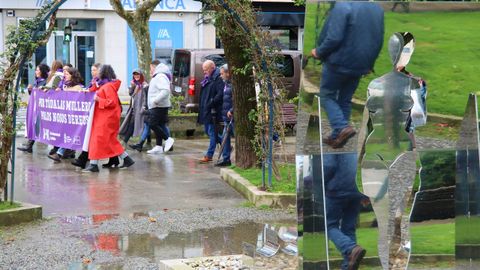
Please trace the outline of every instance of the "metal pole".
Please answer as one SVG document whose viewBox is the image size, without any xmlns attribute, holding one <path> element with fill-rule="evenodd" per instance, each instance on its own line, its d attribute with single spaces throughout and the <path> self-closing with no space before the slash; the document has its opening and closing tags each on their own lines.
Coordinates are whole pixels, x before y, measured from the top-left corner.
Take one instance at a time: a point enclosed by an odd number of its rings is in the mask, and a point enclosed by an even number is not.
<svg viewBox="0 0 480 270">
<path fill-rule="evenodd" d="M 19 70 L 16 81 L 14 98 L 13 111 L 13 133 L 11 155 L 11 172 L 10 199 L 10 203 L 13 204 L 14 200 L 14 188 L 15 166 L 15 157 L 16 135 L 16 125 L 17 103 L 20 80 L 23 74 L 24 68 L 25 63 L 27 59 L 23 58 L 21 61 L 19 66 Z M 36 40 L 37 37 L 42 27 L 51 16 L 55 12 L 58 10 L 61 5 L 68 0 L 59 0 L 52 8 L 41 20 L 39 26 L 32 35 L 32 40 Z"/>
<path fill-rule="evenodd" d="M 268 179 L 269 187 L 273 186 L 272 185 L 272 167 L 273 145 L 273 121 L 274 117 L 273 102 L 274 101 L 273 94 L 273 87 L 271 83 L 271 78 L 268 70 L 266 61 L 262 58 L 262 69 L 267 75 L 267 82 L 269 94 L 269 98 L 268 102 L 269 106 L 269 125 L 268 134 L 269 142 L 268 140 L 269 148 L 267 157 L 268 171 Z M 247 33 L 250 32 L 245 24 L 234 10 L 232 10 L 224 0 L 219 0 L 219 3 L 223 6 L 225 10 L 231 14 L 243 30 Z M 255 40 L 255 45 L 256 49 L 260 56 L 262 56 L 262 52 L 259 45 Z"/>
</svg>

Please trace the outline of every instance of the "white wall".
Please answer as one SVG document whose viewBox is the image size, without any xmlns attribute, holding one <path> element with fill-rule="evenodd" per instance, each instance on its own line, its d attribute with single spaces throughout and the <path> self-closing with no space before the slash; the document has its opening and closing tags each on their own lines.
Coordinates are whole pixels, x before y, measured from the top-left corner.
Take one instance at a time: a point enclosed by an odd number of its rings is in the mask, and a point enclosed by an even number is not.
<svg viewBox="0 0 480 270">
<path fill-rule="evenodd" d="M 89 10 L 62 10 L 57 13 L 57 18 L 97 19 L 97 33 L 95 59 L 96 62 L 105 63 L 112 65 L 119 79 L 122 80 L 122 86 L 119 94 L 123 96 L 127 95 L 126 83 L 131 79 L 127 71 L 127 23 L 113 11 Z M 156 12 L 151 16 L 151 20 L 172 21 L 183 21 L 184 48 L 215 48 L 215 30 L 212 24 L 200 26 L 196 24 L 200 14 L 187 12 L 183 13 L 175 12 Z M 15 10 L 17 17 L 32 17 L 36 15 L 36 10 L 24 10 Z M 16 17 L 5 17 L 5 11 L 3 11 L 3 30 L 6 25 L 16 25 Z M 2 48 L 4 43 L 3 40 L 5 33 L 0 32 L 0 41 Z M 2 22 L 0 18 L 0 27 Z M 203 29 L 203 33 L 199 32 Z"/>
</svg>

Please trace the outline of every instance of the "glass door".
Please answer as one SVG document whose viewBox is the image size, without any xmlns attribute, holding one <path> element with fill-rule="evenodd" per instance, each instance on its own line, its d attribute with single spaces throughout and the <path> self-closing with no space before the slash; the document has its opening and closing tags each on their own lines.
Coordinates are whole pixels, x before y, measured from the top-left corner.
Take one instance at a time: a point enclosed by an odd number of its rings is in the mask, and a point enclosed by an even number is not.
<svg viewBox="0 0 480 270">
<path fill-rule="evenodd" d="M 88 84 L 92 79 L 90 70 L 92 65 L 95 63 L 95 35 L 90 35 L 78 34 L 74 36 L 74 62 L 71 63 L 78 69 L 84 80 L 85 84 Z"/>
</svg>

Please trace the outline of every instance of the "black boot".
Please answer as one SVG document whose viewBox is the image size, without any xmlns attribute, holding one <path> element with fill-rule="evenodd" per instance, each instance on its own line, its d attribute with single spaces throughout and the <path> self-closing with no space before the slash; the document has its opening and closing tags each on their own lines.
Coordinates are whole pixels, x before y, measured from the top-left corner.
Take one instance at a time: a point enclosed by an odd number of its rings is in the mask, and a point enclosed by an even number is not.
<svg viewBox="0 0 480 270">
<path fill-rule="evenodd" d="M 132 166 L 135 162 L 128 156 L 124 158 L 124 162 L 123 162 L 122 166 L 119 167 L 121 168 L 126 168 Z"/>
<path fill-rule="evenodd" d="M 59 147 L 55 146 L 50 150 L 49 155 L 53 155 L 54 154 L 58 151 Z"/>
<path fill-rule="evenodd" d="M 82 172 L 99 172 L 99 170 L 98 165 L 94 164 L 90 164 L 86 169 L 82 170 Z"/>
<path fill-rule="evenodd" d="M 23 147 L 18 147 L 17 149 L 24 152 L 31 153 L 32 153 L 33 146 L 35 142 L 34 140 L 29 140 L 27 143 L 27 145 Z"/>
<path fill-rule="evenodd" d="M 138 144 L 130 145 L 128 146 L 131 148 L 140 152 L 142 152 L 143 148 L 144 141 L 139 142 Z"/>
<path fill-rule="evenodd" d="M 75 158 L 75 151 L 70 149 L 66 149 L 66 150 L 63 156 L 61 157 L 64 159 L 68 159 Z"/>
<path fill-rule="evenodd" d="M 110 158 L 108 163 L 107 164 L 103 164 L 102 167 L 103 168 L 109 168 L 116 167 L 114 168 L 118 167 L 119 163 L 120 163 L 119 160 L 118 156 L 115 156 Z"/>
<path fill-rule="evenodd" d="M 82 151 L 82 152 L 77 159 L 70 163 L 73 165 L 79 167 L 83 169 L 85 169 L 86 165 L 88 161 L 88 152 Z"/>
</svg>

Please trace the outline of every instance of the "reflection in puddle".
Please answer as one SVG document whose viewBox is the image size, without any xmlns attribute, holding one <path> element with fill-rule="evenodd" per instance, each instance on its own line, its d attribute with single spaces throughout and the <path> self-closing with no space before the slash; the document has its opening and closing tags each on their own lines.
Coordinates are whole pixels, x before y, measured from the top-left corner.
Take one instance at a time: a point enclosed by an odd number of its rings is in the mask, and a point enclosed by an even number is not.
<svg viewBox="0 0 480 270">
<path fill-rule="evenodd" d="M 79 237 L 97 251 L 105 251 L 115 256 L 130 257 L 130 258 L 141 257 L 157 263 L 161 260 L 230 255 L 239 254 L 245 254 L 251 256 L 261 257 L 266 254 L 259 252 L 273 243 L 277 244 L 277 250 L 269 256 L 293 259 L 296 251 L 296 224 L 282 224 L 268 225 L 253 223 L 244 223 L 229 227 L 195 231 L 190 233 L 148 234 L 112 234 L 108 233 L 88 234 Z M 98 265 L 77 263 L 71 265 L 69 269 L 104 269 L 105 265 Z M 94 221 L 93 217 L 88 221 L 83 217 L 78 217 L 65 222 L 83 224 Z M 251 250 L 246 250 L 245 246 L 252 246 Z"/>
</svg>

